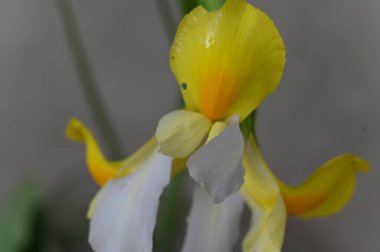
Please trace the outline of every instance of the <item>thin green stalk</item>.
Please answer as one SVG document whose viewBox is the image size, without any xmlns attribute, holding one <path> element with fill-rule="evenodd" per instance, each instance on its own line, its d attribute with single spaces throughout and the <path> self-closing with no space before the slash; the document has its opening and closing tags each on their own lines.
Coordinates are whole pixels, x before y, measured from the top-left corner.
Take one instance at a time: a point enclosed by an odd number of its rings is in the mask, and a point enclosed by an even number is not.
<svg viewBox="0 0 380 252">
<path fill-rule="evenodd" d="M 224 1 L 225 0 L 198 0 L 198 4 L 203 6 L 206 10 L 211 11 L 217 10 L 218 9 L 223 5 Z"/>
<path fill-rule="evenodd" d="M 173 178 L 169 185 L 167 186 L 161 199 L 159 215 L 155 232 L 155 242 L 154 251 L 158 252 L 162 252 L 171 251 L 175 250 L 176 241 L 178 240 L 179 226 L 180 221 L 179 220 L 182 214 L 181 207 L 182 186 L 186 173 L 182 171 L 182 173 Z"/>
<path fill-rule="evenodd" d="M 97 88 L 97 84 L 88 59 L 80 34 L 72 6 L 70 0 L 57 0 L 58 9 L 62 19 L 63 26 L 67 40 L 68 45 L 79 77 L 82 90 L 89 107 L 93 119 L 100 132 L 101 136 L 105 143 L 107 151 L 109 152 L 111 158 L 121 158 L 124 153 L 123 152 L 119 141 L 115 132 L 114 128 L 108 115 L 100 93 Z"/>
<path fill-rule="evenodd" d="M 209 11 L 213 11 L 218 9 L 223 5 L 224 1 L 225 0 L 179 0 L 180 2 L 181 9 L 183 14 L 187 14 L 188 13 L 194 8 L 199 5 L 202 5 L 205 9 Z"/>
</svg>

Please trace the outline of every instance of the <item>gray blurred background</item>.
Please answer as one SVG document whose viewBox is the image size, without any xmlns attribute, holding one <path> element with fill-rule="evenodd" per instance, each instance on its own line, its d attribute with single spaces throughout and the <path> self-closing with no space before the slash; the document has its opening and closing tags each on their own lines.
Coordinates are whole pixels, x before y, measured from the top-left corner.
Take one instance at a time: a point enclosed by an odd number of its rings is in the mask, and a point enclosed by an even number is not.
<svg viewBox="0 0 380 252">
<path fill-rule="evenodd" d="M 268 13 L 275 22 L 285 41 L 287 49 L 287 63 L 282 82 L 278 90 L 263 103 L 258 114 L 258 136 L 267 161 L 279 177 L 292 185 L 301 182 L 317 167 L 335 155 L 348 152 L 357 153 L 372 163 L 372 171 L 368 174 L 359 174 L 357 189 L 353 199 L 343 211 L 329 219 L 301 220 L 289 217 L 284 252 L 372 252 L 380 251 L 380 240 L 378 236 L 380 199 L 379 194 L 380 130 L 380 50 L 379 46 L 380 0 L 302 0 L 253 0 L 253 4 Z M 23 180 L 34 180 L 41 185 L 47 206 L 51 233 L 61 234 L 58 243 L 65 245 L 55 251 L 87 251 L 86 232 L 88 223 L 85 217 L 87 206 L 97 187 L 90 178 L 85 167 L 83 146 L 67 141 L 62 133 L 70 116 L 77 116 L 94 129 L 95 125 L 91 119 L 68 48 L 55 2 L 46 0 L 0 0 L 0 152 L 1 163 L 0 190 L 0 214 L 11 194 Z M 76 0 L 74 6 L 80 28 L 101 92 L 126 154 L 132 152 L 152 135 L 161 116 L 178 106 L 178 87 L 168 67 L 169 39 L 157 9 L 157 4 L 170 4 L 178 23 L 181 18 L 175 0 L 166 1 Z"/>
</svg>

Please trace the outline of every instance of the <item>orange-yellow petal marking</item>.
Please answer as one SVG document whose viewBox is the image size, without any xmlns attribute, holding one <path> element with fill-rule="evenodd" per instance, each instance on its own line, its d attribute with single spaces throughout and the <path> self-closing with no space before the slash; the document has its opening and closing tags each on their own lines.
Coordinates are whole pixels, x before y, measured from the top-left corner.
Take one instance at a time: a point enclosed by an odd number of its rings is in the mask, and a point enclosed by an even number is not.
<svg viewBox="0 0 380 252">
<path fill-rule="evenodd" d="M 287 209 L 288 214 L 295 215 L 305 218 L 320 217 L 324 217 L 335 213 L 339 211 L 348 203 L 352 196 L 355 189 L 356 179 L 356 174 L 359 170 L 365 172 L 369 170 L 369 166 L 368 162 L 363 160 L 356 156 L 351 154 L 347 154 L 334 158 L 326 163 L 318 169 L 301 185 L 294 187 L 287 186 L 278 180 Z"/>
<path fill-rule="evenodd" d="M 86 145 L 86 160 L 88 168 L 92 176 L 97 183 L 101 186 L 116 174 L 122 163 L 120 162 L 112 162 L 105 159 L 92 133 L 82 122 L 75 118 L 72 118 L 69 122 L 67 126 L 65 131 L 65 135 L 71 140 L 87 144 Z"/>
<path fill-rule="evenodd" d="M 206 76 L 201 76 L 200 81 L 199 104 L 200 111 L 209 118 L 213 120 L 223 119 L 234 101 L 235 101 L 238 89 L 239 82 L 238 81 L 238 76 L 234 76 L 226 71 L 228 70 L 221 71 L 219 70 L 215 70 L 211 72 L 204 75 Z"/>
<path fill-rule="evenodd" d="M 240 0 L 227 0 L 222 8 L 216 11 L 209 12 L 200 6 L 192 10 L 189 14 L 185 16 L 178 28 L 170 53 L 170 66 L 181 88 L 187 109 L 194 111 L 200 111 L 213 121 L 222 120 L 233 115 L 239 115 L 241 121 L 258 106 L 267 95 L 275 90 L 281 78 L 285 61 L 285 47 L 280 35 L 272 21 L 266 14 L 244 1 Z"/>
</svg>

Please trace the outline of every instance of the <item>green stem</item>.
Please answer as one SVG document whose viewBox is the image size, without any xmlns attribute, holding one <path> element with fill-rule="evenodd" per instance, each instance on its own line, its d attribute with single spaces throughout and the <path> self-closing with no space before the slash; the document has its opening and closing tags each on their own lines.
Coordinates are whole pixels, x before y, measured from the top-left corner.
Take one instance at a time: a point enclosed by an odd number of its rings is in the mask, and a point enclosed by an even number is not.
<svg viewBox="0 0 380 252">
<path fill-rule="evenodd" d="M 218 9 L 223 5 L 224 1 L 225 0 L 198 0 L 198 4 L 203 6 L 206 10 L 211 11 L 217 10 Z"/>
<path fill-rule="evenodd" d="M 73 9 L 69 0 L 57 0 L 58 9 L 60 13 L 68 45 L 79 77 L 82 90 L 89 107 L 93 119 L 100 132 L 101 136 L 105 143 L 107 151 L 109 152 L 111 158 L 117 159 L 122 157 L 123 153 L 121 146 L 116 134 L 101 97 L 100 93 L 97 88 L 96 81 L 91 68 L 83 43 L 81 39 Z"/>
<path fill-rule="evenodd" d="M 178 240 L 180 218 L 183 213 L 181 210 L 181 205 L 182 187 L 186 173 L 182 171 L 182 173 L 173 178 L 169 185 L 167 186 L 161 199 L 159 215 L 155 232 L 155 246 L 154 251 L 158 252 L 175 251 L 176 240 Z"/>
<path fill-rule="evenodd" d="M 202 5 L 205 9 L 209 11 L 213 11 L 218 9 L 223 5 L 224 1 L 225 0 L 180 0 L 180 4 L 181 8 L 183 14 L 186 14 L 190 12 L 191 10 L 199 5 Z"/>
</svg>

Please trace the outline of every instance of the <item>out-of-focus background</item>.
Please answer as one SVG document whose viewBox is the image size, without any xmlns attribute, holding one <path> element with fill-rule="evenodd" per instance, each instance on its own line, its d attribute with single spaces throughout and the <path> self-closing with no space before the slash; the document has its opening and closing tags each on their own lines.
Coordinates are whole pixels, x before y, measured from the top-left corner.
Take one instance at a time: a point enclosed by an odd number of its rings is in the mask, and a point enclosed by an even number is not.
<svg viewBox="0 0 380 252">
<path fill-rule="evenodd" d="M 317 167 L 335 155 L 348 152 L 357 153 L 372 163 L 372 171 L 368 174 L 359 174 L 356 192 L 353 199 L 343 211 L 327 219 L 303 220 L 289 217 L 284 251 L 335 252 L 380 251 L 380 240 L 378 236 L 380 199 L 379 195 L 380 139 L 380 73 L 379 22 L 380 2 L 376 0 L 302 0 L 275 0 L 271 1 L 251 0 L 253 4 L 268 13 L 275 22 L 284 39 L 287 49 L 287 63 L 282 82 L 278 90 L 263 103 L 257 117 L 259 140 L 267 161 L 279 177 L 292 184 L 300 183 Z M 82 92 L 65 36 L 55 0 L 1 0 L 0 5 L 0 175 L 0 216 L 4 213 L 14 194 L 25 181 L 33 181 L 40 188 L 43 204 L 44 233 L 49 241 L 47 251 L 90 251 L 86 241 L 88 222 L 85 217 L 88 204 L 97 188 L 86 171 L 83 146 L 70 142 L 64 138 L 63 130 L 70 117 L 75 116 L 83 120 L 98 134 Z M 169 35 L 175 30 L 165 30 L 157 5 L 169 4 L 178 24 L 181 14 L 175 0 L 148 1 L 94 0 L 72 1 L 81 34 L 103 98 L 126 154 L 130 153 L 146 141 L 154 133 L 156 125 L 161 116 L 178 106 L 178 90 L 176 82 L 168 67 Z"/>
</svg>

